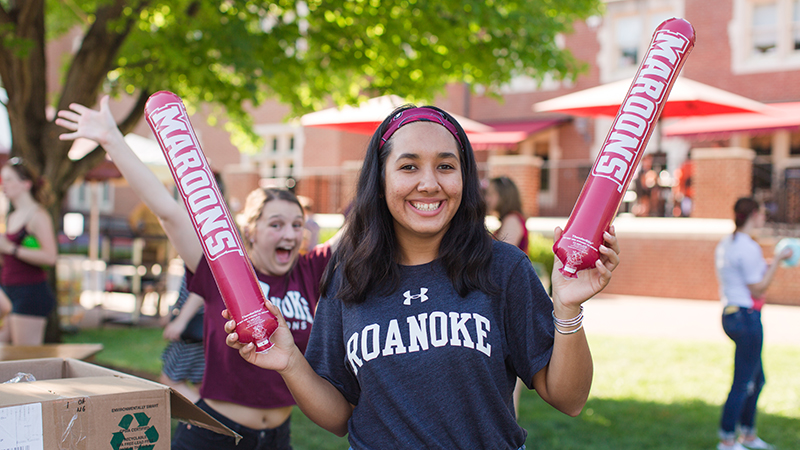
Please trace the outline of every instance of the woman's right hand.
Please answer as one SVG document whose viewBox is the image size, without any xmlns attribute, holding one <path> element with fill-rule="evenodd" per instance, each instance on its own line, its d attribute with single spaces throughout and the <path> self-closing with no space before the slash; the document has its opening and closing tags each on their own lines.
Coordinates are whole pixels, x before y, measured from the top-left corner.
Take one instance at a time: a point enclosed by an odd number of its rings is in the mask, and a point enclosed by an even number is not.
<svg viewBox="0 0 800 450">
<path fill-rule="evenodd" d="M 74 103 L 69 105 L 70 110 L 62 110 L 57 113 L 58 117 L 55 122 L 56 124 L 74 132 L 61 134 L 59 140 L 73 140 L 79 138 L 84 138 L 92 140 L 103 146 L 109 141 L 111 133 L 118 132 L 118 128 L 109 108 L 109 96 L 104 96 L 100 101 L 100 110 L 95 110 L 79 104 Z"/>
<path fill-rule="evenodd" d="M 281 372 L 289 368 L 292 358 L 301 355 L 295 343 L 294 338 L 278 308 L 267 300 L 265 303 L 269 311 L 277 317 L 279 326 L 269 338 L 273 345 L 266 353 L 256 353 L 254 343 L 244 344 L 238 340 L 238 335 L 235 330 L 236 324 L 227 309 L 222 311 L 222 315 L 227 321 L 224 328 L 227 334 L 226 345 L 239 350 L 240 355 L 248 362 L 262 368 Z"/>
</svg>

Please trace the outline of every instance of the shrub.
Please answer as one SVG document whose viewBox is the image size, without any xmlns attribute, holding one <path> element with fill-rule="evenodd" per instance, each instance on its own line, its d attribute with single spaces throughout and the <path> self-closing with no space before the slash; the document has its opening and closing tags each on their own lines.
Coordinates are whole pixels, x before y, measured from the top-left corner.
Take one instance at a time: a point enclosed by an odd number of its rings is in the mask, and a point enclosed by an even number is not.
<svg viewBox="0 0 800 450">
<path fill-rule="evenodd" d="M 554 263 L 553 242 L 551 238 L 546 237 L 539 233 L 529 233 L 529 248 L 528 253 L 530 260 L 534 263 L 538 263 L 544 266 L 547 269 L 546 278 L 552 273 Z"/>
</svg>

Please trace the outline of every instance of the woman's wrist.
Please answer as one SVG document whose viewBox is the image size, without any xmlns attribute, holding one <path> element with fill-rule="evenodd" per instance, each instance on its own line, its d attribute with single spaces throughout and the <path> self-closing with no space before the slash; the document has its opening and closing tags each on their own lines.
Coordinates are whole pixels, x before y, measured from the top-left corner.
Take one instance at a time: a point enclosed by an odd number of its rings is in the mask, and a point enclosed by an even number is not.
<svg viewBox="0 0 800 450">
<path fill-rule="evenodd" d="M 553 323 L 556 331 L 560 334 L 564 335 L 573 334 L 579 331 L 583 326 L 583 307 L 580 305 L 580 311 L 575 315 L 567 319 L 556 316 L 555 309 L 552 313 Z"/>
<path fill-rule="evenodd" d="M 294 342 L 293 343 L 286 367 L 282 370 L 276 370 L 281 376 L 290 378 L 294 377 L 303 366 L 308 366 L 309 364 L 302 353 Z"/>
<path fill-rule="evenodd" d="M 582 304 L 566 304 L 562 302 L 558 294 L 554 293 L 552 298 L 553 304 L 554 314 L 557 318 L 562 319 L 568 319 L 572 318 L 576 316 L 582 312 L 583 308 Z"/>
</svg>

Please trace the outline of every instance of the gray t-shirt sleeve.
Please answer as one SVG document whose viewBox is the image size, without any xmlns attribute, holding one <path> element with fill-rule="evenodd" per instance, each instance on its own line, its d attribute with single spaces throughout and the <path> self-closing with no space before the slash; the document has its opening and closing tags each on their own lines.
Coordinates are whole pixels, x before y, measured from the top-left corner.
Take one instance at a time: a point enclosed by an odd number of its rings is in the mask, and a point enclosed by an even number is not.
<svg viewBox="0 0 800 450">
<path fill-rule="evenodd" d="M 532 376 L 548 364 L 552 353 L 554 338 L 554 328 L 551 315 L 553 310 L 552 301 L 543 287 L 532 265 L 526 256 L 516 260 L 508 270 L 504 271 L 503 300 L 506 329 L 505 334 L 508 347 L 508 359 L 511 366 L 528 387 L 532 388 Z"/>
<path fill-rule="evenodd" d="M 332 299 L 326 296 L 322 296 L 318 304 L 308 346 L 305 355 L 310 364 L 316 373 L 327 380 L 342 393 L 346 400 L 352 404 L 358 404 L 360 393 L 360 386 L 346 361 L 345 346 L 342 329 L 342 303 L 337 299 Z"/>
</svg>

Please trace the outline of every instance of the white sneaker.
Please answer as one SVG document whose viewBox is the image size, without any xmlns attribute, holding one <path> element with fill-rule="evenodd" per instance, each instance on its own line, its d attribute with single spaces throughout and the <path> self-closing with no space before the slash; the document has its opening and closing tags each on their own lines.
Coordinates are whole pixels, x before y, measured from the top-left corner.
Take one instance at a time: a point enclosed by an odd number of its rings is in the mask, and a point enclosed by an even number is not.
<svg viewBox="0 0 800 450">
<path fill-rule="evenodd" d="M 748 449 L 752 449 L 754 450 L 758 449 L 767 450 L 773 450 L 776 448 L 772 445 L 767 443 L 758 437 L 756 437 L 750 441 L 741 441 L 742 446 Z"/>
<path fill-rule="evenodd" d="M 734 442 L 734 444 L 732 445 L 725 445 L 724 443 L 720 442 L 717 447 L 717 450 L 748 450 L 748 449 L 738 442 Z"/>
</svg>

